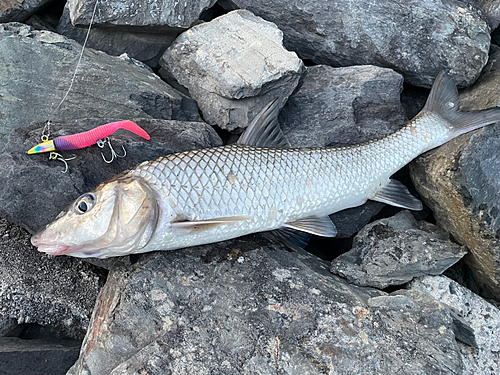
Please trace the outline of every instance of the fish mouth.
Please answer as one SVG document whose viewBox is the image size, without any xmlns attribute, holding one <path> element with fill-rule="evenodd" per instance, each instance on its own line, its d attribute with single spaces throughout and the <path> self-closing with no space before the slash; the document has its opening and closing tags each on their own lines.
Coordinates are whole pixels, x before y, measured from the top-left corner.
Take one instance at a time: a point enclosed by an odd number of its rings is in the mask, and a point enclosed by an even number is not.
<svg viewBox="0 0 500 375">
<path fill-rule="evenodd" d="M 60 255 L 65 253 L 65 252 L 69 247 L 68 245 L 58 244 L 53 244 L 41 243 L 38 236 L 36 235 L 35 235 L 31 237 L 31 241 L 32 245 L 36 246 L 38 250 L 38 251 L 46 253 L 50 255 Z"/>
</svg>

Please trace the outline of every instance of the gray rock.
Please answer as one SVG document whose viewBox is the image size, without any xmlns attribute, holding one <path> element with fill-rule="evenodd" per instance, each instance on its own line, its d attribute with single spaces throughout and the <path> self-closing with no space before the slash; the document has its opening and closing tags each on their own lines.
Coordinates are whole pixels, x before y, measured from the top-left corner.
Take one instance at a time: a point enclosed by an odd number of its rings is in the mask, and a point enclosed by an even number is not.
<svg viewBox="0 0 500 375">
<path fill-rule="evenodd" d="M 172 44 L 179 32 L 174 30 L 169 33 L 155 33 L 135 32 L 119 30 L 112 28 L 92 28 L 89 36 L 87 45 L 91 48 L 105 52 L 111 55 L 120 55 L 124 53 L 133 58 L 143 62 L 153 68 L 159 68 L 159 60 L 167 47 Z M 57 27 L 57 32 L 82 44 L 87 36 L 87 29 L 76 27 L 71 24 L 68 5 L 66 5 Z"/>
<path fill-rule="evenodd" d="M 259 111 L 273 99 L 280 98 L 283 105 L 296 87 L 305 68 L 301 60 L 297 58 L 296 54 L 285 50 L 282 45 L 282 33 L 275 25 L 260 18 L 247 11 L 242 10 L 229 13 L 210 22 L 196 26 L 180 35 L 166 51 L 160 61 L 160 65 L 181 84 L 188 88 L 192 98 L 197 100 L 205 121 L 230 131 L 246 127 Z"/>
<path fill-rule="evenodd" d="M 88 191 L 117 174 L 143 161 L 150 160 L 171 153 L 200 148 L 219 146 L 222 142 L 214 130 L 205 123 L 144 119 L 131 119 L 149 133 L 151 140 L 145 141 L 132 133 L 121 130 L 110 136 L 116 152 L 121 153 L 120 145 L 125 146 L 128 155 L 124 158 L 118 158 L 111 164 L 104 163 L 101 156 L 101 150 L 96 146 L 64 153 L 67 158 L 73 154 L 77 159 L 69 161 L 69 171 L 63 175 L 64 166 L 61 162 L 48 160 L 48 154 L 29 155 L 25 152 L 38 143 L 42 124 L 35 124 L 28 128 L 15 129 L 9 136 L 6 145 L 0 157 L 0 215 L 32 232 L 36 231 L 52 221 L 55 216 L 81 194 Z M 85 131 L 117 119 L 85 119 L 74 121 L 68 121 L 63 124 L 55 123 L 51 128 L 52 137 Z M 104 148 L 105 158 L 110 158 L 110 151 Z"/>
<path fill-rule="evenodd" d="M 142 28 L 152 32 L 168 31 L 173 28 L 189 28 L 198 20 L 202 12 L 215 4 L 216 0 L 187 0 L 183 2 L 171 0 L 159 0 L 152 2 L 148 0 L 141 0 L 124 2 L 122 1 L 117 2 L 113 0 L 100 0 L 96 12 L 93 23 L 97 27 L 103 27 L 118 26 L 132 28 Z M 86 25 L 90 23 L 95 5 L 95 3 L 84 0 L 69 0 L 68 3 L 71 15 L 72 23 L 77 26 Z"/>
<path fill-rule="evenodd" d="M 369 64 L 391 68 L 402 74 L 407 82 L 417 86 L 430 87 L 440 70 L 447 70 L 460 87 L 468 86 L 476 80 L 487 60 L 490 41 L 490 30 L 479 7 L 472 2 L 465 2 L 458 0 L 436 1 L 413 1 L 401 0 L 393 1 L 351 0 L 329 1 L 315 0 L 311 1 L 265 0 L 234 0 L 225 2 L 231 10 L 235 7 L 244 8 L 263 18 L 276 24 L 284 32 L 284 43 L 287 48 L 297 52 L 300 57 L 321 64 L 336 66 L 364 65 Z"/>
<path fill-rule="evenodd" d="M 410 164 L 410 173 L 416 188 L 427 205 L 432 209 L 438 225 L 450 232 L 456 241 L 466 246 L 471 252 L 463 259 L 470 268 L 475 279 L 484 295 L 499 299 L 500 291 L 500 209 L 500 197 L 498 193 L 500 184 L 500 153 L 500 128 L 497 124 L 462 136 L 418 158 Z M 500 76 L 498 63 L 494 62 L 489 71 L 472 87 L 461 94 L 461 106 L 463 110 L 482 109 L 498 105 L 500 101 Z M 499 55 L 494 53 L 491 60 L 498 61 Z"/>
<path fill-rule="evenodd" d="M 0 3 L 0 23 L 10 22 L 14 21 L 21 22 L 25 20 L 38 9 L 44 6 L 52 0 L 3 0 Z"/>
<path fill-rule="evenodd" d="M 441 302 L 450 306 L 457 310 L 458 314 L 468 323 L 473 330 L 477 344 L 477 348 L 472 348 L 459 342 L 458 344 L 464 366 L 464 374 L 488 375 L 500 373 L 500 310 L 495 306 L 489 303 L 479 296 L 473 293 L 452 280 L 442 276 L 433 277 L 427 276 L 416 279 L 410 283 L 411 288 L 425 291 Z"/>
<path fill-rule="evenodd" d="M 337 229 L 337 234 L 335 238 L 350 238 L 364 227 L 374 217 L 381 211 L 385 204 L 373 201 L 367 201 L 366 203 L 360 206 L 347 209 L 330 215 L 330 218 Z"/>
<path fill-rule="evenodd" d="M 56 342 L 43 340 L 22 340 L 18 338 L 8 337 L 10 338 L 0 338 L 0 374 L 4 375 L 64 375 L 78 357 L 80 346 L 80 341 L 72 340 L 60 342 Z"/>
<path fill-rule="evenodd" d="M 48 31 L 37 31 L 26 25 L 11 23 L 0 25 L 0 79 L 3 83 L 0 88 L 0 150 L 4 143 L 4 136 L 13 129 L 27 126 L 34 121 L 46 121 L 68 90 L 76 66 L 77 58 L 81 51 L 81 46 L 72 40 Z M 198 112 L 188 107 L 190 101 L 161 80 L 158 76 L 140 66 L 128 57 L 115 57 L 87 48 L 84 53 L 72 90 L 61 107 L 52 116 L 53 121 L 63 121 L 84 118 L 134 118 L 138 117 L 189 120 L 199 119 Z"/>
<path fill-rule="evenodd" d="M 17 321 L 17 319 L 9 317 L 8 315 L 0 313 L 0 337 L 8 336 L 14 331 L 15 331 L 18 326 Z"/>
<path fill-rule="evenodd" d="M 96 268 L 79 260 L 68 257 L 53 258 L 37 252 L 35 248 L 29 243 L 30 235 L 20 228 L 0 219 L 0 320 L 15 319 L 18 324 L 29 323 L 65 328 L 73 337 L 80 338 L 85 334 L 89 323 L 90 316 L 98 294 L 105 280 L 105 276 L 98 272 Z"/>
<path fill-rule="evenodd" d="M 500 0 L 476 0 L 477 4 L 481 7 L 485 14 L 489 25 L 491 30 L 495 30 L 499 26 L 500 22 Z"/>
<path fill-rule="evenodd" d="M 400 95 L 403 89 L 403 77 L 399 74 L 390 69 L 373 66 L 357 66 L 341 68 L 334 68 L 322 65 L 307 68 L 307 72 L 300 87 L 289 99 L 279 117 L 279 122 L 282 129 L 292 147 L 312 147 L 343 146 L 356 144 L 379 138 L 394 132 L 403 126 L 408 121 L 400 101 Z"/>
<path fill-rule="evenodd" d="M 118 267 L 111 271 L 97 304 L 89 331 L 84 341 L 79 359 L 67 374 L 134 374 L 144 371 L 150 374 L 324 374 L 329 373 L 346 374 L 402 373 L 409 374 L 461 374 L 461 363 L 448 309 L 424 293 L 403 291 L 400 295 L 389 296 L 373 289 L 356 287 L 329 273 L 325 263 L 305 252 L 290 253 L 279 245 L 274 245 L 260 236 L 254 235 L 221 243 L 171 252 L 161 252 L 143 255 L 134 265 Z"/>
<path fill-rule="evenodd" d="M 346 278 L 349 282 L 358 285 L 385 288 L 391 285 L 401 285 L 419 276 L 426 275 L 439 275 L 462 258 L 467 252 L 465 248 L 450 241 L 448 234 L 437 226 L 424 221 L 417 222 L 409 211 L 403 211 L 394 216 L 386 219 L 378 220 L 366 226 L 354 238 L 353 248 L 332 261 L 331 266 L 332 272 Z"/>
</svg>

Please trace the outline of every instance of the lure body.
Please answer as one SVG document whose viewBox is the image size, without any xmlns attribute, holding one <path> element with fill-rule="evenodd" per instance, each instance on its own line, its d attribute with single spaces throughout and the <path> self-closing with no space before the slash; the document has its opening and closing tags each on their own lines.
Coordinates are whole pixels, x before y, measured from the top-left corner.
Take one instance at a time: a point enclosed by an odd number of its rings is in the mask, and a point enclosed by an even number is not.
<svg viewBox="0 0 500 375">
<path fill-rule="evenodd" d="M 123 121 L 114 122 L 102 125 L 88 131 L 66 136 L 61 136 L 54 139 L 45 141 L 30 149 L 27 153 L 30 154 L 34 154 L 55 151 L 63 151 L 74 150 L 88 147 L 107 137 L 120 129 L 124 129 L 132 132 L 149 141 L 150 137 L 146 131 L 130 120 L 125 120 Z"/>
</svg>

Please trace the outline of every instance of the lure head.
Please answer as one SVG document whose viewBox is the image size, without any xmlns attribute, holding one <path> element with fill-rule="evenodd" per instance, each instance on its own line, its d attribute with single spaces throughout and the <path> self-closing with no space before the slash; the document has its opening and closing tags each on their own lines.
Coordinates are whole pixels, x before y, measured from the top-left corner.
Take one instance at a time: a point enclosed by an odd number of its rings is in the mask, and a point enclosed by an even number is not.
<svg viewBox="0 0 500 375">
<path fill-rule="evenodd" d="M 46 140 L 41 143 L 33 147 L 29 150 L 26 152 L 29 154 L 35 154 L 40 153 L 51 152 L 56 150 L 54 143 L 54 140 Z"/>
<path fill-rule="evenodd" d="M 94 190 L 81 196 L 44 229 L 32 237 L 31 242 L 41 251 L 51 255 L 69 255 L 77 257 L 93 257 L 104 258 L 129 254 L 146 246 L 155 231 L 158 219 L 158 207 L 156 199 L 153 193 L 145 183 L 137 179 L 122 177 L 118 177 L 101 185 Z"/>
</svg>

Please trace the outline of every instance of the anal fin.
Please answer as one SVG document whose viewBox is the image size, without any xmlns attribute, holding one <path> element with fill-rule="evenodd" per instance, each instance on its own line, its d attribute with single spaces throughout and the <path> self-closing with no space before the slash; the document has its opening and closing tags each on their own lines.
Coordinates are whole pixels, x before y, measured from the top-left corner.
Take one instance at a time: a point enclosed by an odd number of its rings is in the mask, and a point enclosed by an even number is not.
<svg viewBox="0 0 500 375">
<path fill-rule="evenodd" d="M 414 197 L 402 183 L 396 180 L 391 179 L 388 185 L 376 194 L 371 200 L 380 202 L 407 209 L 416 210 L 422 210 L 423 206 L 421 201 Z"/>
<path fill-rule="evenodd" d="M 337 230 L 335 226 L 331 220 L 328 216 L 309 216 L 292 222 L 286 223 L 282 226 L 311 234 L 319 236 L 328 237 L 335 237 L 337 234 Z"/>
</svg>

